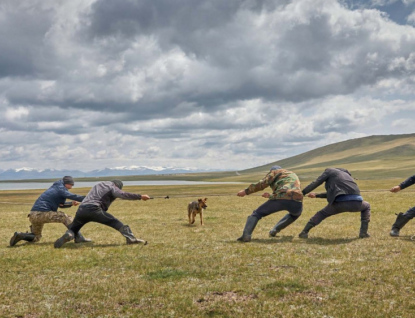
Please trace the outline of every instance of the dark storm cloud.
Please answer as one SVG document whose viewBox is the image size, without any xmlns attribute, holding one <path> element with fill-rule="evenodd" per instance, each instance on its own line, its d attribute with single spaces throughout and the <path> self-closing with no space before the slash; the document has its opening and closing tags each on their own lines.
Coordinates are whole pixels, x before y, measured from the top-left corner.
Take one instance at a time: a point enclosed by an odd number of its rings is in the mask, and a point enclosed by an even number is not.
<svg viewBox="0 0 415 318">
<path fill-rule="evenodd" d="M 17 76 L 32 76 L 39 75 L 45 66 L 43 63 L 45 62 L 44 57 L 48 53 L 44 52 L 43 39 L 50 26 L 53 15 L 53 10 L 38 8 L 33 4 L 26 1 L 15 1 L 5 0 L 0 3 L 0 39 L 1 47 L 0 70 L 0 77 Z"/>
</svg>

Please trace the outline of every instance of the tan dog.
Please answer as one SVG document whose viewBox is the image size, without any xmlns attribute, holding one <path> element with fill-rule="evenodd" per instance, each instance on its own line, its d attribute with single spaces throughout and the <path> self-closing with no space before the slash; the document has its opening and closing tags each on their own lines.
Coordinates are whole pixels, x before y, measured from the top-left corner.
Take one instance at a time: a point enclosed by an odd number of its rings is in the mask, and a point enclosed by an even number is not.
<svg viewBox="0 0 415 318">
<path fill-rule="evenodd" d="M 201 225 L 203 225 L 203 210 L 207 208 L 206 202 L 208 198 L 202 199 L 201 198 L 197 200 L 199 201 L 194 201 L 189 203 L 188 206 L 188 212 L 189 224 L 194 224 L 195 220 L 196 214 L 200 213 L 200 217 Z"/>
</svg>

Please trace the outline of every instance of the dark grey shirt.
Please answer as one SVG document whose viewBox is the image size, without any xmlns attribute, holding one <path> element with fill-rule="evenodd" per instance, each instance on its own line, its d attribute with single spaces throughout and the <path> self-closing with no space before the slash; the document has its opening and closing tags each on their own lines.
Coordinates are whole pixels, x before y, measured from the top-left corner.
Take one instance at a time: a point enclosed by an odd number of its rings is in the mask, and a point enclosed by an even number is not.
<svg viewBox="0 0 415 318">
<path fill-rule="evenodd" d="M 104 181 L 94 185 L 85 198 L 82 202 L 80 206 L 89 205 L 101 206 L 102 210 L 107 211 L 112 202 L 117 198 L 128 200 L 141 200 L 141 194 L 136 194 L 125 192 L 116 187 L 113 182 L 109 181 Z"/>
<path fill-rule="evenodd" d="M 360 195 L 360 191 L 357 185 L 348 170 L 341 168 L 327 168 L 322 175 L 321 175 L 313 182 L 306 187 L 302 191 L 304 195 L 310 192 L 325 182 L 326 193 L 322 193 L 317 195 L 317 197 L 322 198 L 327 198 L 327 201 L 331 204 L 335 201 L 336 197 L 342 195 Z"/>
</svg>

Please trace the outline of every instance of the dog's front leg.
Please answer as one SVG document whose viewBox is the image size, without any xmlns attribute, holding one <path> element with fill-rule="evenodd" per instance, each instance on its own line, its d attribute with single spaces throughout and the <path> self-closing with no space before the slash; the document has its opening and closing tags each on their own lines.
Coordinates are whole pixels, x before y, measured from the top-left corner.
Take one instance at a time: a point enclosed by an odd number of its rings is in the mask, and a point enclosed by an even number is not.
<svg viewBox="0 0 415 318">
<path fill-rule="evenodd" d="M 203 208 L 200 212 L 200 220 L 202 227 L 203 225 Z"/>
</svg>

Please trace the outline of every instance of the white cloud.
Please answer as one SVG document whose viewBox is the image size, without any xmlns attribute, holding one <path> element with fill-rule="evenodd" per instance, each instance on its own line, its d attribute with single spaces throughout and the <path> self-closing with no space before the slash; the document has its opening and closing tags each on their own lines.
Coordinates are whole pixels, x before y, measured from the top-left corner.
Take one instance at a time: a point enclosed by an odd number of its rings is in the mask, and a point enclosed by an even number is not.
<svg viewBox="0 0 415 318">
<path fill-rule="evenodd" d="M 82 170 L 119 166 L 142 165 L 242 169 L 271 162 L 334 142 L 373 134 L 408 133 L 413 126 L 408 119 L 415 114 L 414 88 L 415 78 L 415 29 L 410 25 L 398 25 L 377 9 L 370 9 L 375 3 L 358 10 L 351 10 L 334 0 L 254 1 L 183 1 L 180 8 L 165 0 L 141 1 L 76 0 L 68 2 L 35 1 L 31 7 L 12 1 L 0 9 L 0 29 L 14 31 L 14 39 L 0 35 L 4 48 L 0 57 L 0 163 L 5 169 L 32 165 L 36 168 L 60 168 L 69 166 Z"/>
</svg>

